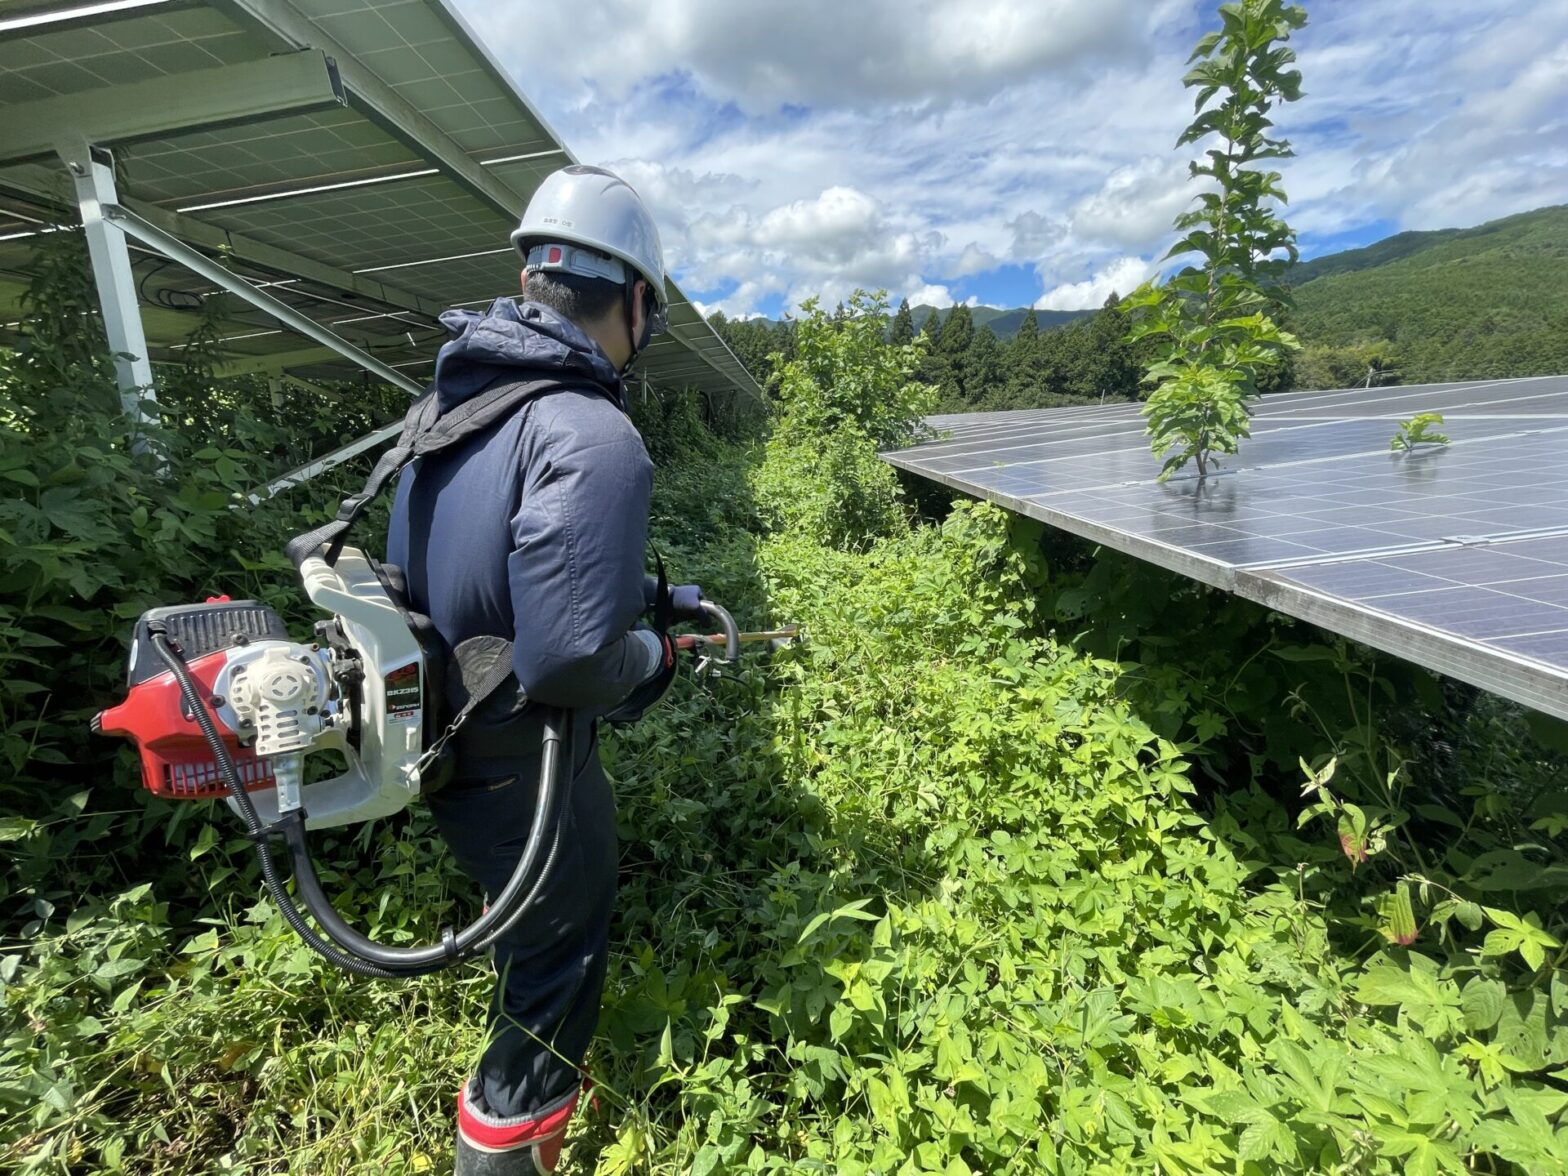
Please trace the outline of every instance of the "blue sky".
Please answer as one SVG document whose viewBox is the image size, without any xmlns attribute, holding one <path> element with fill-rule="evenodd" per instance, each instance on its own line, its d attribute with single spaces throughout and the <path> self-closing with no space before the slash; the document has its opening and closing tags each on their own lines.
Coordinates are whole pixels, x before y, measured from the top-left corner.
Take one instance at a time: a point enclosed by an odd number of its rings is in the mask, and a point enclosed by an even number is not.
<svg viewBox="0 0 1568 1176">
<path fill-rule="evenodd" d="M 1170 220 L 1191 198 L 1184 151 L 1173 146 L 1192 109 L 1179 81 L 1192 43 L 1215 22 L 1213 0 L 798 0 L 788 5 L 750 0 L 598 0 L 570 5 L 459 0 L 468 17 L 578 157 L 619 169 L 655 207 L 670 265 L 687 294 L 709 309 L 775 316 L 813 293 L 834 301 L 860 285 L 918 302 L 1087 308 L 1148 278 L 1171 238 Z M 1560 0 L 1307 0 L 1310 24 L 1294 39 L 1307 97 L 1279 111 L 1277 122 L 1298 153 L 1281 168 L 1304 255 L 1364 244 L 1401 230 L 1464 226 L 1568 199 L 1568 4 Z"/>
</svg>

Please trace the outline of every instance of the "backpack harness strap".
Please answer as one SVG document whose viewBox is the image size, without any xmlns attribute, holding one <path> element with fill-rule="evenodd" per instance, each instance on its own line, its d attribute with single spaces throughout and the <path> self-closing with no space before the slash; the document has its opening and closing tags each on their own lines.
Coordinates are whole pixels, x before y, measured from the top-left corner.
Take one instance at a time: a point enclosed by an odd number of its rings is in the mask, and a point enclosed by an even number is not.
<svg viewBox="0 0 1568 1176">
<path fill-rule="evenodd" d="M 306 559 L 319 554 L 329 565 L 335 564 L 345 546 L 351 527 L 401 470 L 418 458 L 454 447 L 498 423 L 526 402 L 544 393 L 582 386 L 553 377 L 499 382 L 443 414 L 433 387 L 410 407 L 395 445 L 380 456 L 360 492 L 343 500 L 335 518 L 288 541 L 285 554 L 298 569 Z M 448 722 L 417 764 L 422 774 L 431 774 L 432 792 L 445 783 L 442 775 L 426 771 L 443 753 L 460 726 L 508 681 L 515 681 L 511 665 L 511 642 L 496 637 L 489 641 L 500 644 L 481 652 L 471 641 L 444 655 L 443 663 L 455 664 L 460 679 L 471 655 L 483 666 L 474 682 L 463 682 L 465 695 L 455 714 L 448 703 Z M 400 574 L 382 574 L 388 594 L 417 633 L 423 628 L 435 642 L 434 629 L 409 606 Z M 443 682 L 447 676 L 443 667 L 434 680 Z M 427 659 L 438 654 L 427 646 Z"/>
<path fill-rule="evenodd" d="M 352 525 L 401 470 L 415 459 L 450 448 L 487 429 L 527 401 L 543 393 L 577 386 L 552 377 L 531 380 L 499 382 L 445 413 L 440 413 L 436 392 L 432 389 L 412 404 L 395 445 L 381 456 L 359 493 L 344 499 L 335 518 L 290 540 L 284 551 L 298 569 L 306 559 L 319 553 L 329 565 L 336 563 Z"/>
</svg>

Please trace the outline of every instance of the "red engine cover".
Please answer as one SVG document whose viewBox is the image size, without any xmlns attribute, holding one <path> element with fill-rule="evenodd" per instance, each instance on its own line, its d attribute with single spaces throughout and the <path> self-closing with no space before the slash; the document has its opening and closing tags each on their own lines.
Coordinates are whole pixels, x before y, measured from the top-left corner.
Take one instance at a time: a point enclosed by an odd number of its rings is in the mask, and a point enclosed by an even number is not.
<svg viewBox="0 0 1568 1176">
<path fill-rule="evenodd" d="M 208 799 L 229 794 L 206 740 L 196 722 L 185 715 L 179 683 L 169 671 L 133 686 L 124 702 L 98 714 L 96 726 L 101 733 L 126 737 L 138 746 L 144 787 L 156 796 L 173 799 Z M 269 764 L 238 744 L 238 739 L 219 722 L 219 728 L 247 792 L 275 788 L 276 782 Z M 210 698 L 229 655 L 221 650 L 193 660 L 188 667 L 204 695 Z"/>
</svg>

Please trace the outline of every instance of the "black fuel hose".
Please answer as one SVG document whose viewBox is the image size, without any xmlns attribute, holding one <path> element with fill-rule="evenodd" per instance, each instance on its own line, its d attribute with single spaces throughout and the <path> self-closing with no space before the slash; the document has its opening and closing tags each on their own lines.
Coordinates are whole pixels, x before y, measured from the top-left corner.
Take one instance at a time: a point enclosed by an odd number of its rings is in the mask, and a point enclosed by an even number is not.
<svg viewBox="0 0 1568 1176">
<path fill-rule="evenodd" d="M 303 817 L 287 821 L 280 830 L 293 862 L 295 883 L 301 900 L 326 935 L 354 956 L 383 967 L 400 969 L 403 975 L 426 974 L 478 953 L 513 926 L 539 891 L 553 862 L 553 854 L 533 887 L 529 886 L 544 843 L 546 829 L 554 828 L 559 839 L 559 809 L 562 799 L 557 788 L 563 738 L 559 726 L 559 711 L 546 714 L 536 814 L 519 861 L 507 883 L 479 919 L 456 933 L 444 928 L 441 943 L 420 948 L 397 948 L 380 944 L 359 933 L 343 919 L 323 890 L 308 850 Z"/>
<path fill-rule="evenodd" d="M 322 889 L 306 846 L 303 813 L 296 812 L 282 822 L 279 830 L 269 830 L 262 823 L 186 661 L 156 626 L 150 634 L 151 644 L 178 681 L 184 703 L 201 730 L 253 844 L 267 889 L 291 928 L 306 945 L 336 967 L 356 975 L 386 979 L 402 979 L 428 974 L 481 952 L 512 927 L 539 894 L 556 859 L 560 841 L 559 808 L 564 805 L 566 788 L 557 796 L 561 762 L 562 729 L 571 720 L 558 711 L 546 711 L 536 816 L 518 864 L 504 889 L 479 920 L 457 932 L 444 928 L 441 944 L 420 948 L 397 948 L 379 944 L 356 931 L 343 920 Z M 281 832 L 291 852 L 300 898 L 320 926 L 337 944 L 325 940 L 300 914 L 269 850 L 268 841 L 274 831 Z M 528 886 L 548 828 L 555 829 L 550 852 L 540 875 Z M 569 782 L 575 766 L 568 761 L 566 773 Z"/>
</svg>

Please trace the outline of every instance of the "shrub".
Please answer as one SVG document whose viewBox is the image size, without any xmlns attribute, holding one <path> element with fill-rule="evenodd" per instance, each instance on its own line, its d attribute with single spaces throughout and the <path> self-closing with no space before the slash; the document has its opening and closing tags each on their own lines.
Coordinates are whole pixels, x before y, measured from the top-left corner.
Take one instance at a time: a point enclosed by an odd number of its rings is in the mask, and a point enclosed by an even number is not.
<svg viewBox="0 0 1568 1176">
<path fill-rule="evenodd" d="M 794 357 L 778 369 L 779 411 L 753 486 L 763 519 L 776 530 L 803 533 L 831 546 L 854 548 L 874 538 L 893 534 L 904 525 L 906 515 L 893 471 L 877 458 L 878 451 L 903 445 L 920 435 L 922 417 L 932 410 L 934 391 L 912 378 L 922 357 L 922 341 L 899 345 L 887 342 L 888 308 L 885 294 L 857 291 L 843 314 L 829 316 L 814 299 L 802 304 Z"/>
</svg>

